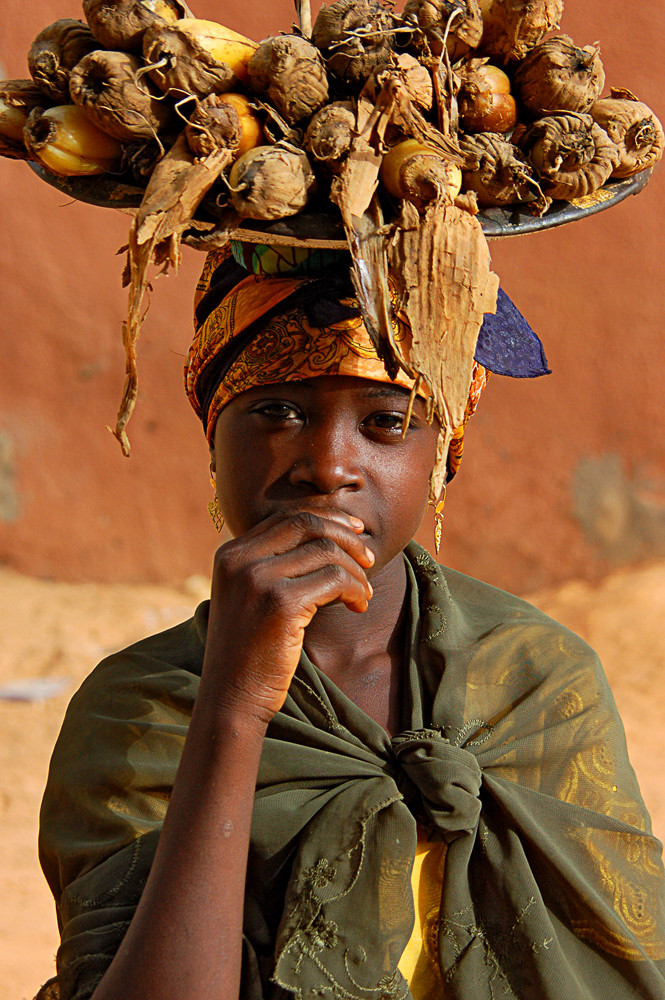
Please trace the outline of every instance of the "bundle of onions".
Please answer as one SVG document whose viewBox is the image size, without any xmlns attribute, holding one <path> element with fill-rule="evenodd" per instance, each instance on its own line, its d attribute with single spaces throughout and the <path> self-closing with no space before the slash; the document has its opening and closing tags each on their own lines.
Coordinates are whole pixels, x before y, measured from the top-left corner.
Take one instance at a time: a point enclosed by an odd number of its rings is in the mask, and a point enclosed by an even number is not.
<svg viewBox="0 0 665 1000">
<path fill-rule="evenodd" d="M 589 114 L 561 113 L 540 119 L 525 129 L 519 139 L 518 144 L 541 179 L 543 189 L 548 196 L 554 199 L 570 200 L 587 195 L 600 188 L 611 175 L 616 161 L 617 152 L 614 144 Z"/>
<path fill-rule="evenodd" d="M 156 25 L 164 25 L 192 15 L 184 0 L 83 0 L 83 11 L 89 26 L 95 38 L 106 48 L 113 49 L 140 54 L 143 36 L 147 29 Z"/>
<path fill-rule="evenodd" d="M 318 110 L 328 100 L 328 82 L 324 63 L 318 49 L 306 39 L 297 35 L 285 35 L 269 38 L 260 43 L 247 66 L 250 85 L 255 92 L 265 94 L 286 122 L 293 125 Z"/>
<path fill-rule="evenodd" d="M 520 60 L 550 31 L 558 26 L 563 10 L 563 0 L 479 0 L 483 21 L 482 52 L 503 63 L 513 63 Z"/>
<path fill-rule="evenodd" d="M 42 30 L 33 41 L 28 53 L 28 67 L 33 80 L 47 96 L 57 103 L 69 103 L 69 84 L 70 72 L 83 57 L 95 49 L 99 48 L 99 44 L 88 27 L 83 22 L 73 19 L 60 19 Z"/>
<path fill-rule="evenodd" d="M 73 70 L 70 77 L 70 94 L 73 102 L 79 106 L 96 126 L 121 141 L 130 141 L 140 139 L 150 139 L 173 122 L 173 109 L 149 90 L 149 81 L 136 77 L 142 65 L 136 57 L 125 53 L 96 50 L 84 57 Z"/>
<path fill-rule="evenodd" d="M 612 173 L 613 177 L 624 178 L 651 167 L 662 157 L 665 144 L 665 138 L 661 123 L 648 106 L 626 90 L 612 89 L 610 98 L 601 99 L 593 104 L 589 112 L 596 123 L 606 132 L 617 147 L 617 162 Z"/>
<path fill-rule="evenodd" d="M 315 21 L 312 32 L 312 42 L 323 54 L 329 72 L 341 82 L 359 90 L 375 68 L 389 61 L 392 48 L 391 44 L 393 19 L 379 0 L 337 0 L 330 5 L 322 7 Z"/>
<path fill-rule="evenodd" d="M 278 144 L 271 146 L 258 146 L 237 159 L 230 172 L 228 183 L 233 207 L 243 217 L 258 219 L 278 219 L 295 214 L 304 208 L 316 187 L 315 176 L 306 154 L 301 150 L 286 144 Z"/>
<path fill-rule="evenodd" d="M 529 202 L 534 213 L 541 216 L 550 203 L 534 176 L 533 169 L 515 146 L 499 134 L 484 133 L 464 138 L 460 142 L 461 149 L 467 156 L 470 167 L 462 172 L 462 191 L 475 193 L 480 208 L 506 205 L 518 202 Z"/>
<path fill-rule="evenodd" d="M 456 60 L 479 45 L 483 34 L 483 20 L 478 0 L 407 0 L 404 10 L 404 19 L 418 26 L 419 31 L 414 36 L 414 44 L 419 47 L 426 47 L 435 55 L 441 55 L 445 46 L 451 59 Z"/>
<path fill-rule="evenodd" d="M 551 111 L 563 111 L 584 112 L 598 99 L 605 82 L 605 75 L 597 45 L 588 45 L 582 48 L 577 47 L 568 35 L 558 35 L 541 42 L 530 51 L 515 70 L 514 81 L 521 102 L 534 116 L 544 115 Z"/>
</svg>

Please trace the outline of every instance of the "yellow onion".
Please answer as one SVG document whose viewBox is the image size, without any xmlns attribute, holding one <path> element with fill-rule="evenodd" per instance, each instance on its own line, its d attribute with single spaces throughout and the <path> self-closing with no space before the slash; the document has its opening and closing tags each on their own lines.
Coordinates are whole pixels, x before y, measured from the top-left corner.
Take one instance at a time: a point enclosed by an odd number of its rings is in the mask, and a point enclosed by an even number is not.
<svg viewBox="0 0 665 1000">
<path fill-rule="evenodd" d="M 62 105 L 45 110 L 36 109 L 30 114 L 24 130 L 25 144 L 31 155 L 50 171 L 61 176 L 82 176 L 99 174 L 116 169 L 120 161 L 122 148 L 119 142 L 92 124 L 82 110 L 74 105 Z"/>
<path fill-rule="evenodd" d="M 515 89 L 523 106 L 535 116 L 545 115 L 552 111 L 586 112 L 599 96 L 605 83 L 605 75 L 597 45 L 577 47 L 568 35 L 558 35 L 547 39 L 534 47 L 517 67 L 514 77 Z"/>
<path fill-rule="evenodd" d="M 265 95 L 286 122 L 292 125 L 311 115 L 328 100 L 328 84 L 325 66 L 319 51 L 312 43 L 298 35 L 284 35 L 268 38 L 261 42 L 247 66 L 250 85 L 255 92 Z"/>
<path fill-rule="evenodd" d="M 460 84 L 457 98 L 460 126 L 463 131 L 474 133 L 482 132 L 505 133 L 512 131 L 517 121 L 517 105 L 510 91 L 510 81 L 507 75 L 499 68 L 490 64 L 487 58 L 473 58 L 456 71 Z"/>
<path fill-rule="evenodd" d="M 418 208 L 422 208 L 431 201 L 445 201 L 451 204 L 460 192 L 462 181 L 462 173 L 458 165 L 444 158 L 439 151 L 414 139 L 406 139 L 389 150 L 383 157 L 379 173 L 380 180 L 387 192 L 394 197 L 400 199 L 404 198 L 414 203 Z"/>
<path fill-rule="evenodd" d="M 529 50 L 543 39 L 546 33 L 558 27 L 563 10 L 563 0 L 479 0 L 483 21 L 483 33 L 480 48 L 483 53 L 502 63 L 511 63 L 523 59 Z"/>
<path fill-rule="evenodd" d="M 519 147 L 524 152 L 539 178 L 544 192 L 553 199 L 570 200 L 587 195 L 601 187 L 610 177 L 616 161 L 616 146 L 588 114 L 562 113 L 540 119 L 525 129 L 519 138 Z"/>
<path fill-rule="evenodd" d="M 617 162 L 612 173 L 613 177 L 624 178 L 651 167 L 662 157 L 665 143 L 665 138 L 661 123 L 648 106 L 640 101 L 628 91 L 613 88 L 610 98 L 601 99 L 593 104 L 589 112 L 596 123 L 606 132 L 617 148 Z"/>
<path fill-rule="evenodd" d="M 279 143 L 272 146 L 257 146 L 237 159 L 229 173 L 229 185 L 232 205 L 241 216 L 256 219 L 277 219 L 295 214 L 304 208 L 316 188 L 315 176 L 305 153 L 295 147 Z"/>
</svg>

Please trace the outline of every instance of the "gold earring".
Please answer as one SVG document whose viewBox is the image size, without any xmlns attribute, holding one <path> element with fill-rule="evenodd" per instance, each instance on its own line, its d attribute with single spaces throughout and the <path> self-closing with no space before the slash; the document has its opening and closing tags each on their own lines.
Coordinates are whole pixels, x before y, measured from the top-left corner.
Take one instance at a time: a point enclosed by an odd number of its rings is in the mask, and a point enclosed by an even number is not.
<svg viewBox="0 0 665 1000">
<path fill-rule="evenodd" d="M 217 532 L 220 533 L 224 526 L 225 521 L 219 505 L 218 496 L 217 498 L 216 492 L 214 498 L 208 503 L 207 507 L 214 526 Z M 212 463 L 210 469 L 210 483 L 216 491 L 216 481 L 212 469 Z"/>
<path fill-rule="evenodd" d="M 435 507 L 434 518 L 435 516 L 435 527 L 434 531 L 435 549 L 436 554 L 439 554 L 443 528 L 443 514 L 446 497 L 446 485 L 444 484 L 442 493 L 439 500 L 435 505 L 433 501 L 429 501 L 429 504 Z"/>
</svg>

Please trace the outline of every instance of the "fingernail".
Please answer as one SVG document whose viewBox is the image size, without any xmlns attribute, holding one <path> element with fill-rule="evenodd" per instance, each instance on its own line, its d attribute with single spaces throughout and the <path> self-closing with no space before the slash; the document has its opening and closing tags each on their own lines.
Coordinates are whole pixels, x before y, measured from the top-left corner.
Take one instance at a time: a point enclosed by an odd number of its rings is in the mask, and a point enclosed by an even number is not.
<svg viewBox="0 0 665 1000">
<path fill-rule="evenodd" d="M 370 594 L 370 597 L 373 596 L 373 588 L 371 584 L 371 583 L 368 582 L 368 586 Z"/>
<path fill-rule="evenodd" d="M 365 546 L 364 551 L 366 557 L 369 561 L 373 563 L 375 560 L 375 556 L 373 552 L 369 547 Z"/>
<path fill-rule="evenodd" d="M 362 531 L 364 528 L 364 522 L 358 518 L 352 515 L 349 515 L 349 518 L 353 526 L 358 528 Z"/>
</svg>

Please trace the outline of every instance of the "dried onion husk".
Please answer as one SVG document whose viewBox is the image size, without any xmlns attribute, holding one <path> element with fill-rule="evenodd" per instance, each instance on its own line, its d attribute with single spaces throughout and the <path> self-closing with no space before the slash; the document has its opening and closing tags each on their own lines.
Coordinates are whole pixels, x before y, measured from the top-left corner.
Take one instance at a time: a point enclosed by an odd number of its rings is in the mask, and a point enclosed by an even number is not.
<svg viewBox="0 0 665 1000">
<path fill-rule="evenodd" d="M 381 86 L 379 80 L 386 72 L 396 74 L 399 78 L 412 104 L 424 111 L 431 111 L 433 104 L 434 89 L 431 73 L 418 59 L 408 53 L 392 53 L 389 62 L 381 65 L 370 76 L 364 89 L 364 93 L 371 97 L 377 94 Z"/>
<path fill-rule="evenodd" d="M 597 124 L 605 131 L 618 148 L 617 162 L 612 173 L 612 177 L 625 178 L 651 167 L 662 157 L 665 144 L 665 138 L 661 123 L 648 106 L 639 100 L 628 91 L 612 88 L 610 97 L 595 102 L 588 112 Z"/>
<path fill-rule="evenodd" d="M 180 259 L 180 243 L 183 232 L 191 225 L 195 211 L 222 171 L 229 165 L 232 154 L 228 149 L 218 148 L 210 156 L 195 158 L 188 148 L 186 136 L 182 132 L 153 170 L 140 206 L 130 229 L 125 283 L 129 285 L 127 318 L 123 324 L 123 342 L 126 354 L 125 384 L 113 434 L 120 443 L 124 455 L 129 456 L 130 448 L 126 427 L 134 408 L 138 389 L 136 347 L 144 316 L 143 300 L 148 284 L 148 270 L 151 264 L 157 264 L 164 273 L 171 267 L 177 269 Z"/>
<path fill-rule="evenodd" d="M 489 249 L 479 221 L 467 211 L 455 205 L 431 203 L 422 216 L 411 203 L 405 201 L 393 235 L 388 242 L 388 263 L 397 285 L 397 298 L 409 321 L 411 332 L 408 361 L 404 358 L 402 366 L 426 384 L 432 395 L 433 407 L 441 425 L 434 470 L 430 482 L 430 499 L 437 501 L 445 482 L 445 459 L 453 432 L 463 421 L 472 376 L 476 346 L 484 315 L 495 312 L 499 278 L 491 271 Z"/>
<path fill-rule="evenodd" d="M 328 84 L 325 66 L 319 50 L 309 40 L 297 35 L 284 35 L 268 38 L 262 41 L 248 64 L 249 81 L 253 90 L 266 96 L 285 120 L 292 125 L 316 112 L 328 99 Z"/>
<path fill-rule="evenodd" d="M 324 56 L 328 70 L 334 77 L 357 90 L 364 84 L 375 68 L 389 61 L 392 45 L 393 18 L 378 0 L 337 0 L 332 4 L 321 8 L 313 27 L 311 40 Z"/>
<path fill-rule="evenodd" d="M 50 103 L 41 89 L 36 86 L 32 80 L 0 80 L 0 155 L 16 159 L 29 159 L 30 155 L 25 145 L 23 131 L 30 114 L 35 108 L 43 109 Z"/>
<path fill-rule="evenodd" d="M 140 54 L 144 32 L 151 26 L 172 23 L 181 18 L 191 16 L 191 12 L 183 0 L 83 0 L 83 11 L 89 26 L 95 38 L 106 48 L 113 49 Z"/>
<path fill-rule="evenodd" d="M 229 186 L 233 208 L 243 217 L 257 219 L 277 219 L 293 215 L 303 209 L 316 189 L 316 179 L 306 154 L 301 150 L 287 144 L 278 143 L 272 146 L 262 146 L 256 147 L 237 159 L 232 168 L 229 177 Z"/>
<path fill-rule="evenodd" d="M 531 167 L 519 150 L 502 135 L 495 133 L 483 133 L 460 138 L 460 147 L 468 158 L 468 164 L 463 170 L 462 191 L 475 193 L 479 207 L 484 208 L 507 205 L 517 202 L 529 202 L 534 214 L 541 215 L 549 208 L 550 200 L 544 195 Z"/>
<path fill-rule="evenodd" d="M 527 157 L 541 181 L 544 192 L 553 199 L 570 200 L 587 195 L 601 187 L 611 175 L 616 161 L 616 146 L 588 114 L 562 113 L 542 118 L 526 128 L 520 137 L 518 144 Z"/>
<path fill-rule="evenodd" d="M 355 134 L 356 118 L 356 109 L 351 101 L 339 101 L 327 104 L 314 114 L 308 125 L 304 138 L 304 147 L 312 159 L 333 174 L 339 173 L 344 160 L 350 151 Z"/>
<path fill-rule="evenodd" d="M 174 113 L 170 105 L 151 91 L 149 81 L 144 77 L 136 79 L 141 63 L 136 57 L 125 53 L 96 50 L 84 57 L 73 70 L 70 77 L 70 95 L 73 102 L 82 108 L 93 123 L 108 134 L 122 141 L 133 141 L 153 138 L 160 129 L 167 128 L 173 123 Z"/>
<path fill-rule="evenodd" d="M 530 51 L 516 69 L 514 77 L 514 84 L 522 104 L 535 116 L 545 115 L 553 111 L 586 112 L 599 96 L 605 83 L 605 75 L 597 45 L 577 46 L 568 35 L 558 35 L 547 39 L 536 46 Z"/>
<path fill-rule="evenodd" d="M 35 38 L 28 52 L 28 67 L 33 80 L 47 96 L 57 103 L 65 103 L 69 101 L 69 83 L 70 73 L 79 60 L 92 51 L 99 48 L 99 44 L 86 24 L 81 21 L 73 19 L 60 19 L 42 30 Z"/>
<path fill-rule="evenodd" d="M 451 59 L 455 60 L 479 45 L 483 32 L 483 23 L 478 0 L 407 0 L 403 14 L 405 21 L 418 25 L 419 30 L 414 35 L 412 43 L 418 47 L 426 47 L 433 55 L 441 55 L 445 45 Z"/>
<path fill-rule="evenodd" d="M 479 0 L 483 21 L 483 34 L 480 48 L 483 53 L 504 63 L 511 63 L 523 59 L 529 50 L 535 46 L 548 32 L 558 27 L 563 10 L 563 0 Z"/>
</svg>

